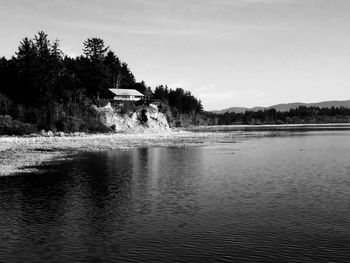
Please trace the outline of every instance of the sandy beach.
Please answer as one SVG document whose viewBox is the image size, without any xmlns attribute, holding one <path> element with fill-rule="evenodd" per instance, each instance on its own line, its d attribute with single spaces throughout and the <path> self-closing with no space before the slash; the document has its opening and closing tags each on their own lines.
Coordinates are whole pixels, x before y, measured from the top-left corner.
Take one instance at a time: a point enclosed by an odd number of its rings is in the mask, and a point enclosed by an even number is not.
<svg viewBox="0 0 350 263">
<path fill-rule="evenodd" d="M 123 149 L 137 147 L 179 147 L 199 145 L 209 145 L 213 143 L 224 139 L 226 141 L 235 142 L 243 137 L 250 136 L 263 136 L 267 133 L 255 132 L 245 133 L 239 132 L 229 133 L 225 133 L 174 131 L 169 131 L 145 133 L 95 134 L 93 135 L 89 134 L 76 136 L 70 135 L 71 136 L 56 137 L 52 136 L 48 137 L 43 136 L 27 137 L 0 137 L 0 176 L 6 176 L 21 173 L 26 173 L 38 171 L 38 166 L 46 163 L 50 161 L 57 161 L 63 159 L 70 158 L 71 156 L 80 152 L 93 151 L 103 151 L 117 149 Z"/>
</svg>

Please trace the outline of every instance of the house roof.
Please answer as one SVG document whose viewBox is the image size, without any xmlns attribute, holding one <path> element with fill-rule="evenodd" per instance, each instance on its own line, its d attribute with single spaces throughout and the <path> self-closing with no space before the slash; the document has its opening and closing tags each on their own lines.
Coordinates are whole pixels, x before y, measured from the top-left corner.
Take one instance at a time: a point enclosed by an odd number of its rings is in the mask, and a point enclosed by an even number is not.
<svg viewBox="0 0 350 263">
<path fill-rule="evenodd" d="M 111 92 L 118 96 L 144 96 L 143 94 L 134 89 L 109 89 Z"/>
</svg>

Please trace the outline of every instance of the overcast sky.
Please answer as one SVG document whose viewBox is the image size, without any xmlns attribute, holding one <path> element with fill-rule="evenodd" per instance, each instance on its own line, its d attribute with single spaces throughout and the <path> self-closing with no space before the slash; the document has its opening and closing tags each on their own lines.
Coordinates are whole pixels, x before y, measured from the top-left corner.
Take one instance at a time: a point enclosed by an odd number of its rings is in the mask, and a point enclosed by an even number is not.
<svg viewBox="0 0 350 263">
<path fill-rule="evenodd" d="M 144 80 L 147 84 L 153 87 L 159 84 L 168 84 L 170 88 L 182 87 L 201 99 L 206 110 L 221 109 L 233 106 L 267 106 L 279 103 L 296 102 L 315 102 L 327 100 L 350 100 L 350 1 L 346 0 L 95 0 L 10 0 L 0 0 L 0 56 L 11 57 L 16 51 L 19 43 L 25 36 L 32 37 L 40 30 L 45 31 L 52 40 L 58 38 L 65 53 L 74 56 L 82 54 L 82 43 L 89 37 L 101 37 L 122 60 L 127 62 L 138 81 Z"/>
</svg>

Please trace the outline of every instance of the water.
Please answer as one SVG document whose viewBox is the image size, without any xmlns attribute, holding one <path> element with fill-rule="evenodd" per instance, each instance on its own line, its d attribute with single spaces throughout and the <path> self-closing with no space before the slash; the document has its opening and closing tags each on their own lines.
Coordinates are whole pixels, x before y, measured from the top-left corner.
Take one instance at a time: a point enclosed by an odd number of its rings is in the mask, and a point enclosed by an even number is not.
<svg viewBox="0 0 350 263">
<path fill-rule="evenodd" d="M 229 140 L 205 146 L 172 148 L 146 148 L 82 154 L 72 160 L 50 165 L 47 171 L 43 173 L 0 178 L 0 261 L 5 262 L 229 262 L 350 262 L 350 131 L 313 131 L 309 132 L 285 132 L 278 136 L 251 138 L 235 143 Z"/>
</svg>

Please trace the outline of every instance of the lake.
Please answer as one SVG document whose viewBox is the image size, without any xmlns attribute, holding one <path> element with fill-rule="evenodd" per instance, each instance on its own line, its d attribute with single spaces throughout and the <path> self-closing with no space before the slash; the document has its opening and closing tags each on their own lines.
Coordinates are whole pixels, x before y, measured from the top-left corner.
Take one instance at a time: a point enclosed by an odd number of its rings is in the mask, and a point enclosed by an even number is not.
<svg viewBox="0 0 350 263">
<path fill-rule="evenodd" d="M 272 136 L 249 137 L 236 140 L 234 137 L 189 147 L 154 147 L 79 154 L 72 159 L 46 165 L 41 172 L 0 178 L 0 261 L 5 262 L 230 262 L 350 262 L 350 130 L 298 131 L 280 131 Z"/>
</svg>

